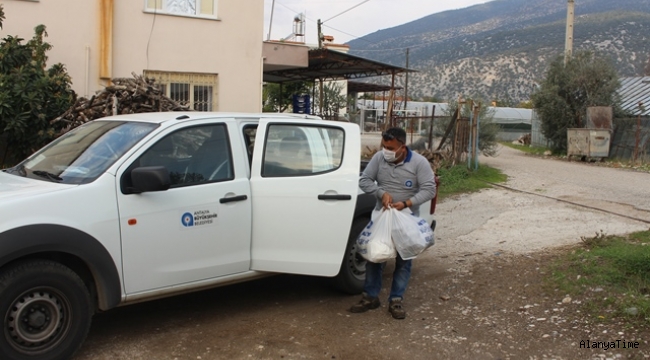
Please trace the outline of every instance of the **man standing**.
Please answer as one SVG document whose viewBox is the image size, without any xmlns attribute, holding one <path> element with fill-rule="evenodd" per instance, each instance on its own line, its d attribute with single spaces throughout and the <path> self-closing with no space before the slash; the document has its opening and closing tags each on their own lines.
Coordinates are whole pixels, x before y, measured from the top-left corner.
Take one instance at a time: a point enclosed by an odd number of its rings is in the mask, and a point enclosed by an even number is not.
<svg viewBox="0 0 650 360">
<path fill-rule="evenodd" d="M 434 198 L 436 191 L 434 174 L 427 159 L 411 150 L 405 145 L 406 139 L 406 133 L 402 128 L 393 127 L 382 133 L 382 151 L 375 154 L 368 164 L 360 178 L 360 187 L 364 192 L 375 194 L 377 201 L 376 210 L 391 208 L 399 210 L 409 207 L 415 215 L 419 217 L 419 205 Z M 403 296 L 409 281 L 412 261 L 403 259 L 397 254 L 389 300 L 389 311 L 395 319 L 403 319 L 407 316 L 402 304 Z M 354 313 L 360 313 L 380 307 L 379 295 L 382 284 L 382 273 L 386 263 L 376 263 L 366 262 L 366 277 L 362 299 L 349 310 Z"/>
</svg>

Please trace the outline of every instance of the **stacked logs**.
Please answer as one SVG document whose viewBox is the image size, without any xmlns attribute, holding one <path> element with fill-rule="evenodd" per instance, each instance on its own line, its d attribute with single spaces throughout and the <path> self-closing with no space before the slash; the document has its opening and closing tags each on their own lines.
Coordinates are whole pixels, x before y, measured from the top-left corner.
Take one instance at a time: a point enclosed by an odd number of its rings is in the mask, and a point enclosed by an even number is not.
<svg viewBox="0 0 650 360">
<path fill-rule="evenodd" d="M 64 113 L 58 117 L 50 121 L 51 125 L 60 122 L 66 123 L 61 132 L 62 134 L 82 124 L 92 120 L 107 116 L 121 114 L 175 111 L 187 111 L 189 108 L 167 97 L 158 86 L 154 85 L 154 80 L 132 73 L 133 78 L 117 78 L 112 80 L 112 84 L 99 91 L 89 99 L 82 97 L 77 99 L 75 103 Z"/>
</svg>

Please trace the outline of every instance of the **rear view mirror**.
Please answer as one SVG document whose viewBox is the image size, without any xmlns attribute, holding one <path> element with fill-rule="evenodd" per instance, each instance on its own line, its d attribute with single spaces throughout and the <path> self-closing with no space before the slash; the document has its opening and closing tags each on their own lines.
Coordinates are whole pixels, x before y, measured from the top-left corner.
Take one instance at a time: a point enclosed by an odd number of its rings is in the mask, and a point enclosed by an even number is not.
<svg viewBox="0 0 650 360">
<path fill-rule="evenodd" d="M 169 172 L 164 166 L 152 166 L 148 167 L 141 167 L 133 169 L 131 173 L 132 185 L 133 183 L 132 193 L 140 193 L 147 192 L 164 191 L 170 189 L 171 182 Z"/>
</svg>

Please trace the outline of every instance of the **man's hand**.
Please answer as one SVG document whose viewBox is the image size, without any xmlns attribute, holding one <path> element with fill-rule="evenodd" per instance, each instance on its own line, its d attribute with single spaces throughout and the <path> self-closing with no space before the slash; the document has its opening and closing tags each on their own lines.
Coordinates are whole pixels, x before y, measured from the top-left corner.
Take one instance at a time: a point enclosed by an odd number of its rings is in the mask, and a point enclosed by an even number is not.
<svg viewBox="0 0 650 360">
<path fill-rule="evenodd" d="M 401 201 L 400 202 L 392 203 L 391 206 L 392 207 L 399 211 L 400 211 L 406 208 L 405 202 Z"/>
<path fill-rule="evenodd" d="M 382 197 L 382 204 L 384 209 L 387 209 L 391 207 L 392 205 L 393 200 L 391 195 L 387 192 L 385 192 Z"/>
</svg>

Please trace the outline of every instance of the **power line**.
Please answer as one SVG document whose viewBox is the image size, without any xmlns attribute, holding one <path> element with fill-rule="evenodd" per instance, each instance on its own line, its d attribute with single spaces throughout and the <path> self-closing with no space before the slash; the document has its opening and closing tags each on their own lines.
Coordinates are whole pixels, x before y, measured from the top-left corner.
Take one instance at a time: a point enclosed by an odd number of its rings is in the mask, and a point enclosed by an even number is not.
<svg viewBox="0 0 650 360">
<path fill-rule="evenodd" d="M 399 50 L 405 50 L 408 48 L 416 48 L 427 45 L 433 43 L 440 41 L 433 41 L 431 42 L 424 43 L 417 45 L 409 46 L 400 48 L 384 49 L 355 49 L 351 51 L 358 52 L 377 52 Z M 346 35 L 347 35 L 353 38 L 349 41 L 356 40 L 360 40 L 372 45 L 377 45 L 378 43 L 367 40 L 360 36 L 352 34 L 342 30 L 333 27 L 328 25 L 322 24 L 322 26 Z M 276 1 L 276 3 L 289 10 L 297 14 L 302 12 L 297 11 L 294 9 L 282 3 L 283 2 Z M 309 17 L 305 16 L 305 19 L 317 25 L 317 21 Z M 328 19 L 327 21 L 341 14 L 343 13 L 337 15 Z M 354 7 L 344 11 L 345 12 L 353 9 Z M 358 4 L 355 7 L 365 3 L 365 2 Z"/>
<path fill-rule="evenodd" d="M 331 17 L 324 21 L 321 22 L 324 23 L 337 17 L 352 10 L 361 5 L 371 0 L 365 0 L 360 3 L 359 3 L 348 9 L 338 14 Z"/>
<path fill-rule="evenodd" d="M 435 40 L 437 41 L 434 41 L 423 43 L 416 45 L 412 45 L 404 47 L 399 48 L 381 49 L 356 49 L 352 51 L 356 52 L 379 52 L 390 51 L 411 49 L 425 46 L 431 44 L 440 42 L 440 40 Z M 376 44 L 378 43 L 373 43 Z"/>
<path fill-rule="evenodd" d="M 354 38 L 353 40 L 361 40 L 373 45 L 377 44 L 369 41 L 360 37 L 346 32 L 332 27 L 327 25 L 321 25 L 323 26 L 333 30 L 344 34 L 350 36 Z"/>
<path fill-rule="evenodd" d="M 359 36 L 352 34 L 330 26 L 328 25 L 324 25 L 325 24 L 321 25 L 323 26 L 346 35 L 353 37 L 352 41 L 353 40 L 361 40 L 373 45 L 376 44 L 376 43 L 363 39 Z M 297 14 L 302 12 L 299 12 L 294 9 L 293 9 L 278 1 L 276 1 L 276 4 L 278 4 L 291 11 Z M 305 15 L 305 19 L 315 24 L 317 24 L 317 20 L 312 19 L 306 16 Z"/>
</svg>

